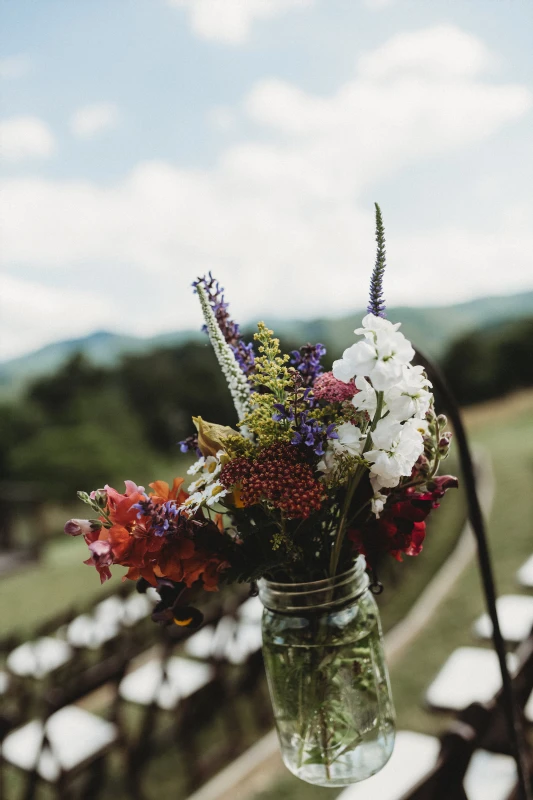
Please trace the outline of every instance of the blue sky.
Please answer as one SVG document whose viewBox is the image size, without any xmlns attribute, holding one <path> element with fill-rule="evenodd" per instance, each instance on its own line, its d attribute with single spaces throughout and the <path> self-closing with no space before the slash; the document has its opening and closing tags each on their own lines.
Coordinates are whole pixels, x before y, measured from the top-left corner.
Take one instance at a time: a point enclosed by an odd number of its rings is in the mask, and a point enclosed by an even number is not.
<svg viewBox="0 0 533 800">
<path fill-rule="evenodd" d="M 528 0 L 127 0 L 20 0 L 16 3 L 0 2 L 0 148 L 2 155 L 0 206 L 0 358 L 9 358 L 46 343 L 103 328 L 142 335 L 199 325 L 199 313 L 188 286 L 195 276 L 211 268 L 226 286 L 236 315 L 245 321 L 265 315 L 308 316 L 345 313 L 364 304 L 373 253 L 372 201 L 381 201 L 387 229 L 389 261 L 386 292 L 391 302 L 431 304 L 533 288 L 532 186 L 533 182 L 533 4 Z"/>
</svg>

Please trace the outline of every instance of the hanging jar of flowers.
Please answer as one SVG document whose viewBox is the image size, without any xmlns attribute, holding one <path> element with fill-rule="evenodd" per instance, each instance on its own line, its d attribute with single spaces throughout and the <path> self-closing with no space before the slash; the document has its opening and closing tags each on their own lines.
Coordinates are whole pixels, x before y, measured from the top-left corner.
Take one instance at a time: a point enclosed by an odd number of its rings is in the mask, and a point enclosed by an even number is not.
<svg viewBox="0 0 533 800">
<path fill-rule="evenodd" d="M 389 760 L 394 744 L 394 713 L 377 606 L 370 589 L 364 556 L 359 556 L 351 569 L 335 577 L 306 583 L 280 583 L 263 579 L 259 580 L 259 596 L 265 607 L 263 622 L 263 653 L 283 760 L 290 771 L 307 782 L 331 787 L 347 785 L 375 774 Z"/>
<path fill-rule="evenodd" d="M 162 623 L 192 624 L 202 618 L 197 611 L 182 608 L 182 591 L 195 587 L 214 592 L 221 585 L 237 581 L 257 583 L 263 606 L 263 653 L 284 764 L 303 781 L 326 786 L 342 786 L 368 778 L 386 764 L 394 744 L 394 713 L 378 610 L 369 586 L 378 559 L 388 552 L 398 560 L 421 553 L 427 516 L 457 479 L 436 474 L 451 444 L 445 418 L 435 412 L 431 386 L 421 366 L 413 366 L 414 350 L 399 328 L 386 319 L 381 285 L 386 261 L 381 212 L 376 204 L 378 253 L 372 279 L 368 312 L 354 333 L 359 337 L 327 371 L 323 371 L 324 345 L 308 345 L 285 355 L 272 331 L 260 322 L 252 344 L 244 342 L 238 325 L 230 319 L 223 292 L 211 274 L 194 282 L 208 334 L 232 396 L 237 416 L 235 428 L 193 417 L 196 432 L 182 443 L 182 451 L 195 450 L 199 458 L 189 470 L 190 480 L 176 479 L 172 487 L 160 480 L 151 484 L 149 493 L 128 480 L 124 495 L 109 487 L 79 496 L 95 510 L 94 520 L 70 520 L 64 529 L 71 535 L 83 534 L 90 550 L 88 562 L 107 580 L 113 563 L 128 567 L 127 578 L 151 583 L 162 595 L 153 617 Z"/>
</svg>

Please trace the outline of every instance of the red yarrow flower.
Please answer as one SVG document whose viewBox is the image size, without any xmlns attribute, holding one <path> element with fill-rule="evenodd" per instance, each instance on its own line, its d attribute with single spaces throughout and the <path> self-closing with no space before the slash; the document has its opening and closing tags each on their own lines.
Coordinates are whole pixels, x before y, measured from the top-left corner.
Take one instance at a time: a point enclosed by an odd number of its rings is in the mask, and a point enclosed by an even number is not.
<svg viewBox="0 0 533 800">
<path fill-rule="evenodd" d="M 220 481 L 225 487 L 234 491 L 238 497 L 238 504 L 245 507 L 254 505 L 265 500 L 285 513 L 288 518 L 307 518 L 312 512 L 320 509 L 324 496 L 323 487 L 314 476 L 312 468 L 303 458 L 298 448 L 292 445 L 283 443 L 275 443 L 263 449 L 253 460 L 242 457 L 234 459 L 224 467 L 220 475 Z"/>
</svg>

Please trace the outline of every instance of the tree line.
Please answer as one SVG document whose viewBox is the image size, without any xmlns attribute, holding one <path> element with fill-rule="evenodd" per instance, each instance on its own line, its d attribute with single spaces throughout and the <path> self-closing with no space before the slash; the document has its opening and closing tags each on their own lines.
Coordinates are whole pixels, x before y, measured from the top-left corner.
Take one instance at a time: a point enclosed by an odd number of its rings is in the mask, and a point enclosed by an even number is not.
<svg viewBox="0 0 533 800">
<path fill-rule="evenodd" d="M 140 481 L 171 476 L 153 473 L 161 464 L 170 470 L 172 462 L 180 457 L 178 442 L 193 432 L 191 417 L 195 415 L 224 424 L 235 425 L 235 414 L 230 396 L 213 353 L 206 339 L 206 343 L 193 343 L 157 349 L 151 353 L 124 356 L 117 366 L 110 368 L 95 365 L 81 354 L 76 355 L 54 374 L 34 380 L 16 400 L 0 404 L 0 482 L 36 482 L 52 502 L 72 502 L 77 490 L 96 488 L 107 482 L 120 484 L 126 478 Z M 524 319 L 469 333 L 452 343 L 441 363 L 452 388 L 461 403 L 465 405 L 499 397 L 519 388 L 533 386 L 533 319 Z M 341 354 L 333 352 L 326 355 L 327 365 Z M 284 349 L 290 349 L 290 343 L 284 342 Z"/>
</svg>

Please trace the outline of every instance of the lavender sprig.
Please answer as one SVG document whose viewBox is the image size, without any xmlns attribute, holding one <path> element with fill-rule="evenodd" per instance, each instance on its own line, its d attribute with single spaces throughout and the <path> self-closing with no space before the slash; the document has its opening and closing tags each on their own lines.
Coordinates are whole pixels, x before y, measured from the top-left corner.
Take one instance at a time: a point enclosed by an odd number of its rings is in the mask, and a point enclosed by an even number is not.
<svg viewBox="0 0 533 800">
<path fill-rule="evenodd" d="M 376 235 L 377 249 L 376 260 L 370 283 L 370 297 L 367 309 L 368 313 L 381 317 L 386 317 L 386 309 L 385 300 L 383 294 L 383 278 L 386 266 L 385 234 L 381 212 L 379 205 L 375 202 L 376 230 Z"/>
</svg>

